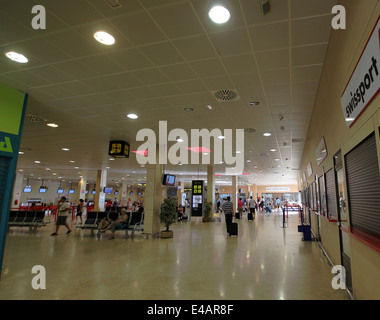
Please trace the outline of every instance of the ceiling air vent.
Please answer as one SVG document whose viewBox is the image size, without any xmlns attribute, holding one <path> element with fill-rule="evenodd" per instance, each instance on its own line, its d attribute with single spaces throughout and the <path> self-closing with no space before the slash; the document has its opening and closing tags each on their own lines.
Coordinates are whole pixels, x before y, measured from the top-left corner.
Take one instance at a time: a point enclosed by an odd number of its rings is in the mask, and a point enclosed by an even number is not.
<svg viewBox="0 0 380 320">
<path fill-rule="evenodd" d="M 122 7 L 122 6 L 119 1 L 120 0 L 105 0 L 111 8 L 116 9 Z"/>
<path fill-rule="evenodd" d="M 27 114 L 26 116 L 25 114 L 24 120 L 25 122 L 34 123 L 42 123 L 47 122 L 47 120 L 38 116 L 34 114 Z"/>
<path fill-rule="evenodd" d="M 268 14 L 270 11 L 270 4 L 269 0 L 259 0 L 261 14 L 264 15 Z"/>
<path fill-rule="evenodd" d="M 301 138 L 302 139 L 298 138 L 294 138 L 293 140 L 292 138 L 292 143 L 300 143 L 305 142 L 305 139 Z"/>
<path fill-rule="evenodd" d="M 221 89 L 223 90 L 219 90 L 211 92 L 216 99 L 216 100 L 220 102 L 235 101 L 240 100 L 238 93 L 233 89 Z"/>
<path fill-rule="evenodd" d="M 252 133 L 257 132 L 257 129 L 253 128 L 245 128 L 244 131 L 246 133 Z"/>
</svg>

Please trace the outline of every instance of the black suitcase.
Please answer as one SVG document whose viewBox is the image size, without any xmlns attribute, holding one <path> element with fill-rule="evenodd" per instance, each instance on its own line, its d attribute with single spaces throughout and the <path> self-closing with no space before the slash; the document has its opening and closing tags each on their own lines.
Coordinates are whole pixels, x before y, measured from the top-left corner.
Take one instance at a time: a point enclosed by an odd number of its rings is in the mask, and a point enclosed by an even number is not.
<svg viewBox="0 0 380 320">
<path fill-rule="evenodd" d="M 252 212 L 248 212 L 248 220 L 253 220 L 253 213 Z"/>
<path fill-rule="evenodd" d="M 238 224 L 236 223 L 231 223 L 229 227 L 229 236 L 238 236 Z"/>
<path fill-rule="evenodd" d="M 240 212 L 236 212 L 235 215 L 235 219 L 238 219 L 239 221 L 240 217 Z"/>
</svg>

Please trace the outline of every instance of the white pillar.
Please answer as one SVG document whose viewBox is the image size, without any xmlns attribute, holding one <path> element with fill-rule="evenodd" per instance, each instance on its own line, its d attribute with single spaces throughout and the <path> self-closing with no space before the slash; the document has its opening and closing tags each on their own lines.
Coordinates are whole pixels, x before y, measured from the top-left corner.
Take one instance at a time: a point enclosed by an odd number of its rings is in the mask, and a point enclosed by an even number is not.
<svg viewBox="0 0 380 320">
<path fill-rule="evenodd" d="M 13 195 L 11 204 L 11 208 L 13 207 L 17 207 L 20 205 L 20 201 L 22 192 L 23 180 L 24 175 L 22 174 L 16 174 L 15 183 L 14 181 Z M 17 205 L 16 203 L 17 200 Z"/>
<path fill-rule="evenodd" d="M 211 211 L 210 218 L 212 218 L 214 212 L 215 206 L 215 173 L 214 166 L 212 165 L 208 165 L 207 170 L 207 202 L 211 202 L 211 206 L 212 210 Z"/>
<path fill-rule="evenodd" d="M 238 184 L 238 177 L 239 176 L 235 175 L 233 176 L 232 177 L 232 198 L 234 213 L 237 211 L 237 202 Z"/>
<path fill-rule="evenodd" d="M 105 211 L 105 194 L 103 191 L 106 186 L 107 178 L 107 170 L 98 170 L 97 175 L 96 190 L 96 194 L 94 198 L 94 211 Z"/>
</svg>

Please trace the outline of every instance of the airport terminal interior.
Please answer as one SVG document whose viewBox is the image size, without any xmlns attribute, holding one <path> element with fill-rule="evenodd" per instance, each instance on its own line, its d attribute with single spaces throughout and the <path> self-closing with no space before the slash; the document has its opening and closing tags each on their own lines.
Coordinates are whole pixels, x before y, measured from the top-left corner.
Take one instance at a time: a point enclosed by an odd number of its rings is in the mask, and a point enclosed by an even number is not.
<svg viewBox="0 0 380 320">
<path fill-rule="evenodd" d="M 0 0 L 0 300 L 380 300 L 380 156 L 380 0 L 65 0 Z"/>
</svg>

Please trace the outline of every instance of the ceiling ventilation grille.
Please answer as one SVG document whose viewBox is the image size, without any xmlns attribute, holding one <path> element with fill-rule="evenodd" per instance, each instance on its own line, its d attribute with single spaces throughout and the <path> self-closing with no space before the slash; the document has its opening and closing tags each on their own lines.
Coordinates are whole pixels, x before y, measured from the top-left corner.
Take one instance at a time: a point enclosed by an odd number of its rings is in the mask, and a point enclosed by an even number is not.
<svg viewBox="0 0 380 320">
<path fill-rule="evenodd" d="M 257 129 L 253 128 L 245 128 L 244 131 L 246 133 L 253 133 L 257 132 Z"/>
<path fill-rule="evenodd" d="M 34 114 L 27 114 L 26 116 L 25 114 L 24 121 L 26 122 L 39 124 L 37 123 L 44 123 L 48 121 L 48 120 L 45 119 L 38 116 Z"/>
<path fill-rule="evenodd" d="M 221 90 L 213 91 L 211 92 L 216 99 L 217 101 L 222 102 L 233 101 L 237 101 L 241 99 L 235 89 L 223 89 Z"/>
<path fill-rule="evenodd" d="M 105 0 L 111 8 L 116 9 L 122 7 L 122 6 L 119 1 L 120 0 Z"/>
</svg>

